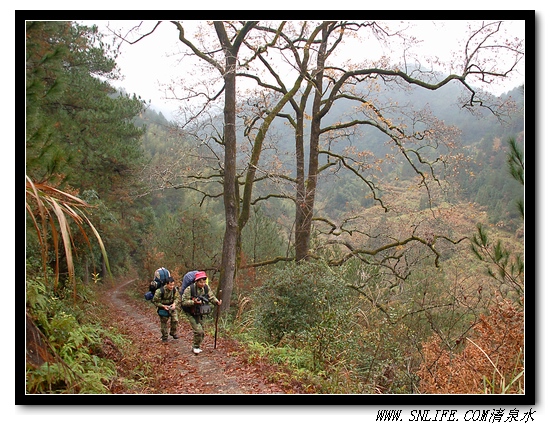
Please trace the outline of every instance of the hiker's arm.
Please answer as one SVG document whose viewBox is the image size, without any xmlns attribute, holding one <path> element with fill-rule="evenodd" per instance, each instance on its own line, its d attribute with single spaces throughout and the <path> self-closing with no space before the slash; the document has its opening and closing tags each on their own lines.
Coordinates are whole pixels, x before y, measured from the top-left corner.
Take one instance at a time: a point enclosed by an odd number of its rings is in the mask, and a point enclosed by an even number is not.
<svg viewBox="0 0 550 425">
<path fill-rule="evenodd" d="M 215 293 L 211 290 L 209 290 L 208 293 L 208 298 L 211 303 L 219 305 L 221 304 L 221 300 L 218 300 L 214 294 Z"/>
<path fill-rule="evenodd" d="M 182 294 L 181 305 L 183 307 L 190 307 L 194 305 L 194 301 L 191 298 L 191 289 L 189 285 L 184 291 L 183 296 Z"/>
<path fill-rule="evenodd" d="M 162 291 L 159 290 L 155 291 L 154 298 L 153 296 L 152 303 L 158 308 L 163 308 L 164 306 L 161 301 L 162 301 L 161 292 Z"/>
<path fill-rule="evenodd" d="M 174 301 L 174 303 L 173 303 L 176 309 L 176 310 L 180 308 L 181 304 L 181 295 L 180 295 L 178 290 L 176 290 Z"/>
</svg>

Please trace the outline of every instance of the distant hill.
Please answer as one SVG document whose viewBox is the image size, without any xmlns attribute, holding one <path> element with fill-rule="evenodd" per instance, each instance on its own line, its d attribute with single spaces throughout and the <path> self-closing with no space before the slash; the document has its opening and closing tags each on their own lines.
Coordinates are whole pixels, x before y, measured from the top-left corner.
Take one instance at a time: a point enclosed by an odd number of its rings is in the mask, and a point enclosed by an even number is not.
<svg viewBox="0 0 550 425">
<path fill-rule="evenodd" d="M 377 95 L 386 102 L 417 110 L 429 108 L 437 118 L 460 129 L 457 152 L 473 161 L 464 164 L 464 169 L 459 175 L 461 201 L 474 202 L 487 208 L 492 221 L 496 223 L 516 217 L 515 202 L 523 193 L 523 188 L 511 180 L 507 173 L 506 159 L 508 138 L 515 137 L 523 147 L 524 118 L 523 113 L 523 88 L 518 87 L 500 96 L 501 100 L 509 98 L 517 102 L 518 109 L 511 116 L 507 123 L 500 121 L 487 110 L 480 110 L 479 115 L 474 116 L 457 104 L 456 100 L 461 94 L 459 85 L 451 84 L 435 91 L 431 91 L 415 87 L 406 92 L 384 91 Z M 340 212 L 350 205 L 367 207 L 372 205 L 372 201 L 362 195 L 365 189 L 354 177 L 341 170 L 338 178 L 329 179 L 330 184 L 319 185 L 318 196 L 321 205 L 328 209 Z M 263 155 L 263 162 L 267 164 L 276 156 L 277 160 L 283 162 L 294 174 L 294 136 L 288 125 L 281 119 L 276 119 L 268 133 L 274 138 L 265 144 L 273 143 L 277 144 L 277 150 L 266 150 Z M 371 151 L 377 158 L 383 158 L 389 151 L 386 136 L 374 129 L 362 128 L 358 134 L 350 137 L 340 144 L 334 143 L 332 148 L 336 150 L 352 145 L 359 150 Z M 137 120 L 138 124 L 155 124 L 155 132 L 169 129 L 170 123 L 162 113 L 150 108 Z M 345 117 L 353 117 L 355 104 L 348 101 L 336 103 L 323 124 L 327 125 Z M 385 175 L 407 180 L 411 175 L 401 171 L 398 164 L 388 164 L 384 170 Z M 261 192 L 261 184 L 257 189 Z"/>
</svg>

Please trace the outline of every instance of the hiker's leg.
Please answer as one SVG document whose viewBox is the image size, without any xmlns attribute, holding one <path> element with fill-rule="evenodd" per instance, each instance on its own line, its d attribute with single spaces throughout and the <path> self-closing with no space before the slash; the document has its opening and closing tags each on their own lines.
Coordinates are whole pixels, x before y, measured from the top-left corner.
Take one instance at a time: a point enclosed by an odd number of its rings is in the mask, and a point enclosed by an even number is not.
<svg viewBox="0 0 550 425">
<path fill-rule="evenodd" d="M 202 316 L 196 316 L 196 321 L 198 325 L 199 328 L 200 326 L 200 332 L 197 339 L 197 343 L 196 347 L 199 348 L 200 348 L 200 344 L 201 345 L 205 335 L 204 329 L 202 321 Z"/>
<path fill-rule="evenodd" d="M 173 337 L 177 336 L 178 316 L 177 311 L 173 310 L 170 313 L 170 335 L 175 336 Z"/>
<path fill-rule="evenodd" d="M 162 317 L 161 315 L 160 320 L 160 325 L 162 337 L 163 339 L 167 339 L 168 337 L 168 328 L 167 324 L 168 320 L 168 317 Z"/>
<path fill-rule="evenodd" d="M 193 348 L 199 348 L 202 341 L 204 337 L 204 331 L 201 323 L 198 317 L 193 316 L 187 313 L 187 317 L 190 324 L 193 330 L 194 335 L 193 336 Z"/>
</svg>

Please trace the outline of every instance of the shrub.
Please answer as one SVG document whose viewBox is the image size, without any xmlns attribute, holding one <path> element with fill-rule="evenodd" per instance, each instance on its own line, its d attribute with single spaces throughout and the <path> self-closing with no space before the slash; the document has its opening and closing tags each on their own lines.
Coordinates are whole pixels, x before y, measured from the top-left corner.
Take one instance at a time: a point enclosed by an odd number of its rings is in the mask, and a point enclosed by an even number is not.
<svg viewBox="0 0 550 425">
<path fill-rule="evenodd" d="M 255 317 L 256 329 L 261 330 L 262 336 L 268 343 L 277 344 L 284 338 L 294 337 L 309 331 L 327 320 L 339 312 L 346 314 L 349 308 L 349 293 L 346 288 L 343 280 L 338 278 L 329 268 L 320 263 L 309 262 L 290 265 L 284 269 L 275 271 L 253 295 L 255 306 Z"/>
</svg>

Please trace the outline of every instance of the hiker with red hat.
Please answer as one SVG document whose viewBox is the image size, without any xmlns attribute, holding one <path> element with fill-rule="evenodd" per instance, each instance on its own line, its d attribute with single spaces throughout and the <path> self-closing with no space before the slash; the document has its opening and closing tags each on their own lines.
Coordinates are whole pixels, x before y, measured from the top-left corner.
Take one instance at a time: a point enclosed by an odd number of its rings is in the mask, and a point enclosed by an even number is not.
<svg viewBox="0 0 550 425">
<path fill-rule="evenodd" d="M 220 305 L 222 301 L 217 299 L 213 292 L 209 287 L 207 283 L 207 274 L 203 271 L 196 271 L 194 282 L 184 289 L 181 301 L 182 309 L 186 316 L 193 330 L 194 335 L 193 338 L 192 350 L 194 354 L 198 354 L 202 352 L 200 346 L 204 338 L 203 317 L 211 312 L 211 308 L 210 303 Z"/>
</svg>

